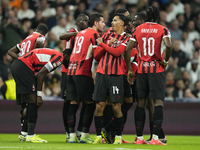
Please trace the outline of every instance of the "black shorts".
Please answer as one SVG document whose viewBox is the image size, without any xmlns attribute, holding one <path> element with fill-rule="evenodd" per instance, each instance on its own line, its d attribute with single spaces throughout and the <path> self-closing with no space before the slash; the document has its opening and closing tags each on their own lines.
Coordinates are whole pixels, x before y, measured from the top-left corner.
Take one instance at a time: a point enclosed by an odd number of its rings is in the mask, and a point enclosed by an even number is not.
<svg viewBox="0 0 200 150">
<path fill-rule="evenodd" d="M 92 78 L 87 76 L 82 75 L 70 76 L 72 75 L 67 75 L 66 80 L 67 84 L 66 85 L 66 92 L 67 92 L 66 96 L 66 100 L 70 100 L 83 101 L 92 101 L 92 97 L 94 90 L 94 83 Z"/>
<path fill-rule="evenodd" d="M 132 86 L 131 84 L 132 94 L 133 102 L 137 102 L 138 99 L 137 90 L 136 80 Z"/>
<path fill-rule="evenodd" d="M 24 94 L 17 94 L 16 92 L 16 103 L 17 105 L 21 105 L 25 103 L 28 103 L 28 101 L 25 96 Z"/>
<path fill-rule="evenodd" d="M 110 101 L 113 103 L 121 103 L 123 102 L 124 90 L 124 76 L 122 75 L 106 75 L 98 73 L 96 75 L 95 85 L 94 96 L 94 101 L 99 102 L 106 102 L 107 96 L 110 96 Z"/>
<path fill-rule="evenodd" d="M 159 73 L 153 73 L 141 74 L 137 74 L 137 78 L 136 82 L 138 98 L 146 98 L 155 99 L 164 100 L 165 96 L 165 73 L 163 72 Z"/>
<path fill-rule="evenodd" d="M 124 76 L 124 98 L 127 98 L 132 97 L 132 90 L 131 86 L 128 82 L 127 80 L 127 76 Z"/>
<path fill-rule="evenodd" d="M 61 98 L 65 100 L 66 98 L 66 88 L 67 80 L 66 82 L 67 78 L 67 73 L 63 72 L 62 73 L 61 86 Z"/>
<path fill-rule="evenodd" d="M 24 63 L 21 60 L 15 59 L 11 66 L 11 70 L 14 80 L 15 78 L 16 85 L 17 103 L 18 104 L 20 104 L 26 102 L 25 98 L 19 95 L 22 94 L 36 94 L 36 79 L 33 71 Z"/>
</svg>

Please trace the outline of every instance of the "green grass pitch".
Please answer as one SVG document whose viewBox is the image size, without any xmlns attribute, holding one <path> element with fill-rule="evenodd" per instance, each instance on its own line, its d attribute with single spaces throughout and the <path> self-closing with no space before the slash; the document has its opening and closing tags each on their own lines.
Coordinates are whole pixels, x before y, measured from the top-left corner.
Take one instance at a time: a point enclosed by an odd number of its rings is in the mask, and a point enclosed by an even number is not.
<svg viewBox="0 0 200 150">
<path fill-rule="evenodd" d="M 18 139 L 18 134 L 0 134 L 0 150 L 9 150 L 13 149 L 17 150 L 20 149 L 27 150 L 25 149 L 31 150 L 35 149 L 44 150 L 200 150 L 200 136 L 169 136 L 168 134 L 167 139 L 168 141 L 166 146 L 160 145 L 144 145 L 124 144 L 119 145 L 107 144 L 103 144 L 95 145 L 91 144 L 73 143 L 67 143 L 65 142 L 66 138 L 66 135 L 62 134 L 40 134 L 40 137 L 48 141 L 48 143 L 44 143 L 38 144 L 32 143 L 20 142 Z M 123 135 L 123 139 L 133 142 L 135 137 L 135 135 Z M 145 135 L 145 139 L 149 139 L 149 136 Z M 95 137 L 95 135 L 91 135 L 91 137 Z"/>
</svg>

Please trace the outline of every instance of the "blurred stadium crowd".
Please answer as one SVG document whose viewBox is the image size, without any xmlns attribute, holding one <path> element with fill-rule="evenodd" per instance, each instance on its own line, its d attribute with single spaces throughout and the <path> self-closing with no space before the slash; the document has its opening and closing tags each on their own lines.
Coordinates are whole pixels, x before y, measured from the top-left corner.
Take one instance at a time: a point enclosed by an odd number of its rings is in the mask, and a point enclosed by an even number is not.
<svg viewBox="0 0 200 150">
<path fill-rule="evenodd" d="M 173 49 L 166 72 L 166 99 L 170 101 L 176 101 L 177 99 L 186 98 L 193 99 L 200 98 L 200 28 L 200 0 L 0 0 L 0 90 L 0 96 L 5 89 L 3 85 L 12 80 L 12 76 L 10 72 L 10 66 L 13 60 L 7 53 L 8 50 L 17 44 L 21 42 L 24 38 L 33 33 L 39 23 L 44 23 L 49 27 L 49 32 L 46 36 L 46 40 L 45 47 L 55 49 L 62 52 L 65 48 L 65 41 L 59 41 L 59 35 L 72 28 L 76 28 L 76 18 L 81 13 L 90 14 L 93 12 L 98 12 L 102 13 L 107 27 L 111 27 L 111 20 L 113 17 L 115 10 L 122 8 L 126 8 L 132 17 L 138 12 L 145 11 L 148 6 L 153 5 L 160 9 L 160 24 L 166 26 L 170 30 L 173 43 Z M 60 97 L 61 74 L 60 73 L 59 69 L 51 73 L 49 73 L 45 79 L 43 89 L 43 96 L 49 96 Z"/>
</svg>

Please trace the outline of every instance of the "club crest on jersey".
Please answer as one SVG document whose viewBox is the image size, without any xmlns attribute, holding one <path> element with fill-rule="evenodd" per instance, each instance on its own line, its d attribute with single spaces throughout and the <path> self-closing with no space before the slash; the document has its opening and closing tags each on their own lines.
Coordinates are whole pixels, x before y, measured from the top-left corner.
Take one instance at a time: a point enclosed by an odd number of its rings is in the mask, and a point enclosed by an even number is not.
<svg viewBox="0 0 200 150">
<path fill-rule="evenodd" d="M 35 87 L 33 83 L 32 90 L 33 91 L 35 91 Z"/>
</svg>

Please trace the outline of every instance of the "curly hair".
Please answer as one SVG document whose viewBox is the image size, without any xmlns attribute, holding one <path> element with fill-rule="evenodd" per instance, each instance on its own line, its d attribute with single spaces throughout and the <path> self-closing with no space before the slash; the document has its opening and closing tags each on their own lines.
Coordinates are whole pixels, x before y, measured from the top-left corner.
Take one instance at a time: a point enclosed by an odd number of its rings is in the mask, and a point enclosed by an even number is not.
<svg viewBox="0 0 200 150">
<path fill-rule="evenodd" d="M 155 22 L 159 22 L 160 17 L 159 13 L 159 9 L 157 7 L 153 6 L 149 6 L 146 11 L 146 22 L 153 22 L 151 21 Z"/>
</svg>

